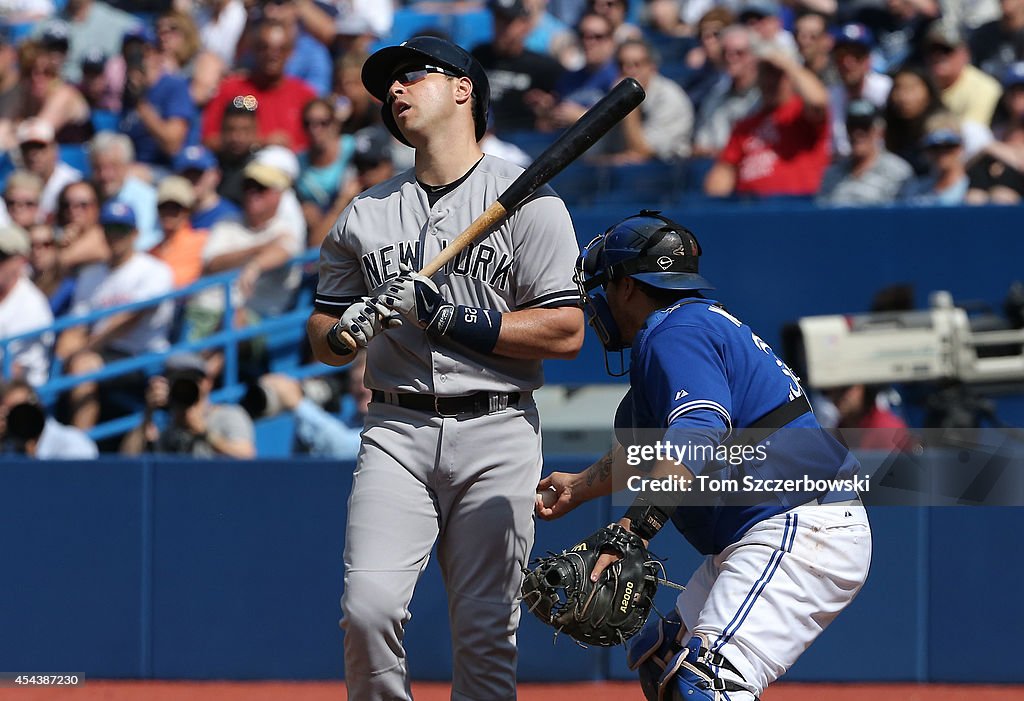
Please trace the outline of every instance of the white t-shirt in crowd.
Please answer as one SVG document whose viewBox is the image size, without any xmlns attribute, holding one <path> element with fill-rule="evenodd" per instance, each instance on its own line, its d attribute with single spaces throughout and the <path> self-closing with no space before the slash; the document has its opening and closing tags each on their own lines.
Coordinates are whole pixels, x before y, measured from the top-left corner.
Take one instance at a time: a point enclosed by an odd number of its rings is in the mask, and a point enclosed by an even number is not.
<svg viewBox="0 0 1024 701">
<path fill-rule="evenodd" d="M 66 163 L 59 161 L 50 177 L 45 184 L 40 197 L 40 206 L 38 212 L 38 218 L 39 224 L 48 221 L 56 212 L 59 194 L 69 184 L 83 180 L 82 172 Z"/>
<path fill-rule="evenodd" d="M 47 297 L 27 278 L 23 276 L 0 303 L 0 338 L 9 338 L 50 326 L 53 322 L 53 318 Z M 14 343 L 11 347 L 16 377 L 19 369 L 24 373 L 25 380 L 36 387 L 47 382 L 49 371 L 49 348 L 52 343 L 52 334 L 45 334 L 36 338 Z"/>
<path fill-rule="evenodd" d="M 293 256 L 299 255 L 305 247 L 305 226 L 300 228 L 292 215 L 282 212 L 286 200 L 282 200 L 277 213 L 264 227 L 252 230 L 237 222 L 220 222 L 212 228 L 202 254 L 204 264 L 221 255 L 277 241 Z M 296 266 L 284 266 L 275 270 L 265 272 L 258 278 L 251 296 L 243 300 L 237 290 L 232 293 L 237 306 L 243 305 L 263 318 L 275 316 L 287 310 L 292 300 L 292 294 L 300 282 L 301 274 Z M 219 288 L 212 288 L 200 294 L 197 304 L 203 308 L 220 311 L 224 308 L 223 294 Z"/>
<path fill-rule="evenodd" d="M 73 315 L 85 314 L 97 310 L 154 298 L 173 291 L 173 275 L 168 265 L 145 253 L 135 252 L 128 260 L 115 269 L 110 269 L 106 263 L 94 264 L 86 267 L 80 272 L 71 311 Z M 173 301 L 167 300 L 150 310 L 133 326 L 109 343 L 109 349 L 133 355 L 166 350 L 169 346 L 168 336 L 173 316 Z M 106 320 L 102 319 L 93 325 L 93 332 L 102 331 Z"/>
<path fill-rule="evenodd" d="M 199 14 L 200 36 L 203 48 L 216 54 L 229 66 L 234 64 L 237 45 L 245 27 L 247 19 L 247 13 L 242 0 L 230 0 L 218 17 L 214 17 L 210 11 L 205 9 Z"/>
</svg>

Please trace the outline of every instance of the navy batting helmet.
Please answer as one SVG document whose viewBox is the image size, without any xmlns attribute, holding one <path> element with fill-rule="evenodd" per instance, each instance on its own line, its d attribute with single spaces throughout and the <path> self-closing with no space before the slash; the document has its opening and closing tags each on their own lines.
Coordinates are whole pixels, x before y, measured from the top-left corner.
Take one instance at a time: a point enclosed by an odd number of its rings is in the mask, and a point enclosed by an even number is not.
<svg viewBox="0 0 1024 701">
<path fill-rule="evenodd" d="M 474 98 L 473 111 L 476 138 L 479 142 L 486 130 L 490 91 L 486 73 L 474 57 L 458 45 L 440 38 L 428 36 L 417 36 L 397 46 L 382 48 L 369 57 L 364 64 L 361 74 L 362 81 L 368 92 L 383 103 L 381 112 L 384 123 L 392 134 L 404 144 L 410 145 L 396 124 L 388 98 L 388 91 L 398 70 L 406 67 L 430 65 L 446 69 L 460 76 L 468 77 L 472 81 Z"/>
<path fill-rule="evenodd" d="M 714 288 L 699 272 L 700 245 L 692 232 L 656 211 L 644 210 L 617 223 L 595 238 L 584 248 L 578 261 L 577 280 L 585 294 L 588 323 L 594 328 L 607 351 L 620 351 L 628 347 L 612 315 L 605 292 L 606 285 L 613 280 L 630 277 L 657 288 L 669 290 L 709 290 Z"/>
</svg>

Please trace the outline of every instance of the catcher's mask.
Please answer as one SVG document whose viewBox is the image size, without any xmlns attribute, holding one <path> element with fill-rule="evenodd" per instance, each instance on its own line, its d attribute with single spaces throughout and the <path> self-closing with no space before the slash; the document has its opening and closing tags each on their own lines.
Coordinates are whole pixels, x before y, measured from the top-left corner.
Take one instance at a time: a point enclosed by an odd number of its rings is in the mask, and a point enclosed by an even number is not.
<svg viewBox="0 0 1024 701">
<path fill-rule="evenodd" d="M 623 375 L 629 370 L 624 368 L 620 353 L 631 344 L 624 340 L 607 300 L 606 287 L 609 282 L 626 277 L 632 277 L 656 288 L 670 290 L 709 290 L 715 288 L 699 272 L 700 246 L 694 234 L 683 226 L 653 210 L 643 210 L 638 214 L 625 218 L 594 238 L 584 248 L 577 262 L 576 280 L 584 297 L 587 322 L 596 332 L 606 352 L 606 368 L 613 377 Z M 613 372 L 608 361 L 608 352 L 620 354 L 620 371 Z"/>
</svg>

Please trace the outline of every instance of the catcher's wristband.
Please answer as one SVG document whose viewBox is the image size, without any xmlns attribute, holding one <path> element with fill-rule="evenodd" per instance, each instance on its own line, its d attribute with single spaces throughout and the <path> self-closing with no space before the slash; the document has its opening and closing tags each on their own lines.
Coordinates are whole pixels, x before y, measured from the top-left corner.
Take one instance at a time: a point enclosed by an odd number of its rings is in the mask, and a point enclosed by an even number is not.
<svg viewBox="0 0 1024 701">
<path fill-rule="evenodd" d="M 630 531 L 649 542 L 664 526 L 671 517 L 671 512 L 663 507 L 648 501 L 642 494 L 636 498 L 625 514 L 630 521 Z"/>
<path fill-rule="evenodd" d="M 436 337 L 445 337 L 467 348 L 483 354 L 490 353 L 496 345 L 500 332 L 502 314 L 497 311 L 462 305 L 445 304 L 438 312 L 426 331 Z"/>
</svg>

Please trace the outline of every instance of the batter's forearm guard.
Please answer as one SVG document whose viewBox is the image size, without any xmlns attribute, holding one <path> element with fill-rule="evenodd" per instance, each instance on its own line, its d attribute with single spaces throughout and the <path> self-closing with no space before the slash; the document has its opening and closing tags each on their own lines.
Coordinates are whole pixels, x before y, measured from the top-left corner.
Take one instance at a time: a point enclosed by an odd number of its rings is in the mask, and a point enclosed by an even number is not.
<svg viewBox="0 0 1024 701">
<path fill-rule="evenodd" d="M 490 353 L 496 346 L 500 332 L 502 314 L 498 311 L 462 305 L 456 306 L 449 304 L 437 313 L 427 332 L 438 337 L 443 336 L 468 348 L 483 354 Z"/>
</svg>

